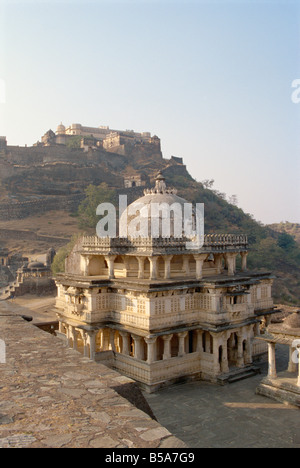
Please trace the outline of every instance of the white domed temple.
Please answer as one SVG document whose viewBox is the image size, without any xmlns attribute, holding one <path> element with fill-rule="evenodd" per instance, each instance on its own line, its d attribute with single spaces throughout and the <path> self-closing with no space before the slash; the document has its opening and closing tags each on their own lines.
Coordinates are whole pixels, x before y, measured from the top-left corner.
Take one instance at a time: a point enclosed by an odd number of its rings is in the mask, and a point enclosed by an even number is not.
<svg viewBox="0 0 300 468">
<path fill-rule="evenodd" d="M 58 291 L 56 306 L 58 310 L 59 335 L 66 337 L 70 346 L 92 359 L 106 364 L 140 383 L 146 391 L 152 392 L 165 385 L 190 378 L 202 379 L 222 383 L 254 374 L 258 370 L 252 363 L 259 353 L 266 351 L 266 344 L 256 338 L 260 333 L 260 327 L 268 324 L 272 315 L 275 311 L 271 294 L 273 276 L 268 272 L 248 272 L 247 267 L 248 242 L 246 235 L 215 234 L 205 235 L 203 245 L 193 249 L 187 247 L 187 237 L 175 237 L 176 227 L 174 223 L 169 237 L 164 237 L 160 231 L 157 236 L 139 237 L 110 237 L 85 236 L 79 240 L 66 260 L 65 273 L 56 276 Z M 157 177 L 155 189 L 145 191 L 145 195 L 133 204 L 163 203 L 184 205 L 186 201 L 176 195 L 175 191 L 167 188 L 162 174 Z M 236 267 L 236 258 L 241 256 L 240 271 Z M 128 212 L 132 211 L 133 206 L 129 205 Z"/>
</svg>

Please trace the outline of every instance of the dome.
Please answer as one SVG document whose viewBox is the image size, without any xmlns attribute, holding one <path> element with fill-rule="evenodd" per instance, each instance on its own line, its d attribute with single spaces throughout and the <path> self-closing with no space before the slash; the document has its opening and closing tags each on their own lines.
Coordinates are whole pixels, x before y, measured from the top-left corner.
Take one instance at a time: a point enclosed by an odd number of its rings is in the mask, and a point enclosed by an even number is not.
<svg viewBox="0 0 300 468">
<path fill-rule="evenodd" d="M 58 125 L 56 134 L 57 133 L 58 134 L 65 134 L 65 126 L 61 123 L 62 124 Z"/>
<path fill-rule="evenodd" d="M 122 215 L 120 222 L 120 229 L 122 229 L 122 236 L 135 237 L 183 237 L 184 221 L 183 217 L 185 204 L 192 205 L 184 199 L 178 196 L 176 189 L 167 188 L 164 177 L 160 171 L 156 177 L 155 188 L 144 190 L 144 195 L 129 205 Z M 194 212 L 191 212 L 191 225 L 194 226 Z"/>
<path fill-rule="evenodd" d="M 298 312 L 293 313 L 286 318 L 283 323 L 284 327 L 292 329 L 296 329 L 299 328 L 300 330 L 300 310 L 296 311 Z"/>
</svg>

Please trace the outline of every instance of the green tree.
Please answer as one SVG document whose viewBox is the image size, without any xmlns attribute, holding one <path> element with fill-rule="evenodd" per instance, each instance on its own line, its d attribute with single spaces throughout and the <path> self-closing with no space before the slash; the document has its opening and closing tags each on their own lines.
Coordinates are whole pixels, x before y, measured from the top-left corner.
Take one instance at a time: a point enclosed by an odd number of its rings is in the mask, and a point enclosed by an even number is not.
<svg viewBox="0 0 300 468">
<path fill-rule="evenodd" d="M 296 247 L 296 243 L 293 237 L 290 235 L 284 232 L 279 234 L 277 245 L 283 249 L 288 251 L 293 248 Z"/>
<path fill-rule="evenodd" d="M 69 255 L 73 248 L 76 243 L 81 236 L 81 234 L 77 234 L 72 236 L 71 241 L 65 246 L 59 249 L 55 256 L 51 267 L 53 275 L 54 274 L 55 275 L 59 273 L 63 273 L 65 270 L 65 260 L 68 255 Z"/>
<path fill-rule="evenodd" d="M 106 183 L 102 183 L 98 186 L 90 184 L 85 191 L 86 197 L 81 203 L 78 208 L 79 222 L 79 228 L 95 228 L 99 220 L 99 216 L 96 215 L 96 210 L 99 204 L 108 202 L 113 203 L 116 207 L 117 198 L 117 194 L 114 189 L 110 189 Z"/>
</svg>

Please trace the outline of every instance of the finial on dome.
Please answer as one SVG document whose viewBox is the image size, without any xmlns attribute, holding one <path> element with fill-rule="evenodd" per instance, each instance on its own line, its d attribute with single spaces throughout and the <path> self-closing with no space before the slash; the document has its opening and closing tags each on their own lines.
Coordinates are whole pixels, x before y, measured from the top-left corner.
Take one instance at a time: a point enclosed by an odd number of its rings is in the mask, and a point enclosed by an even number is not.
<svg viewBox="0 0 300 468">
<path fill-rule="evenodd" d="M 163 193 L 166 191 L 166 187 L 165 178 L 161 172 L 159 172 L 156 178 L 155 188 L 158 192 Z"/>
<path fill-rule="evenodd" d="M 177 190 L 173 188 L 167 188 L 164 175 L 159 171 L 155 179 L 155 187 L 150 189 L 145 189 L 144 191 L 144 195 L 155 194 L 166 194 L 164 193 L 172 194 L 176 194 Z"/>
</svg>

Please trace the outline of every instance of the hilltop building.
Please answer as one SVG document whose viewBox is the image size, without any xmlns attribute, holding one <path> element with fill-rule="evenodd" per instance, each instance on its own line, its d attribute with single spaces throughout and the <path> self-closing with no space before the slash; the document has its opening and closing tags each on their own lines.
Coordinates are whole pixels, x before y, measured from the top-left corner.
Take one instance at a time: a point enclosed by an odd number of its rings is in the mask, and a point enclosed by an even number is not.
<svg viewBox="0 0 300 468">
<path fill-rule="evenodd" d="M 59 335 L 67 340 L 69 345 L 91 359 L 108 365 L 139 382 L 147 391 L 152 392 L 165 385 L 188 378 L 198 378 L 221 383 L 254 374 L 257 370 L 253 364 L 254 358 L 265 349 L 256 337 L 260 334 L 260 327 L 268 324 L 274 311 L 271 289 L 273 277 L 270 273 L 248 272 L 247 267 L 248 242 L 246 235 L 213 234 L 205 235 L 203 247 L 193 250 L 187 249 L 187 238 L 161 237 L 103 238 L 84 236 L 77 243 L 66 261 L 65 273 L 57 276 L 56 281 L 58 292 L 56 305 L 59 324 Z M 154 203 L 178 204 L 182 207 L 186 201 L 176 195 L 176 191 L 166 187 L 164 177 L 160 174 L 157 178 L 155 187 L 135 202 L 147 205 Z M 241 259 L 241 270 L 236 269 L 236 260 L 239 255 Z"/>
<path fill-rule="evenodd" d="M 0 151 L 3 150 L 5 150 L 7 147 L 7 140 L 5 136 L 0 136 Z"/>
<path fill-rule="evenodd" d="M 41 142 L 36 143 L 36 146 L 43 145 L 43 146 L 66 145 L 68 141 L 75 137 L 81 136 L 81 146 L 86 152 L 88 148 L 98 149 L 96 148 L 102 148 L 106 151 L 122 154 L 126 154 L 126 149 L 139 145 L 148 145 L 153 146 L 156 150 L 161 151 L 161 145 L 160 140 L 156 135 L 152 137 L 150 132 L 145 132 L 139 133 L 132 130 L 121 131 L 119 130 L 111 130 L 108 126 L 92 127 L 87 127 L 80 124 L 72 124 L 68 127 L 66 127 L 61 123 L 57 128 L 56 132 L 49 130 L 41 137 Z"/>
</svg>

